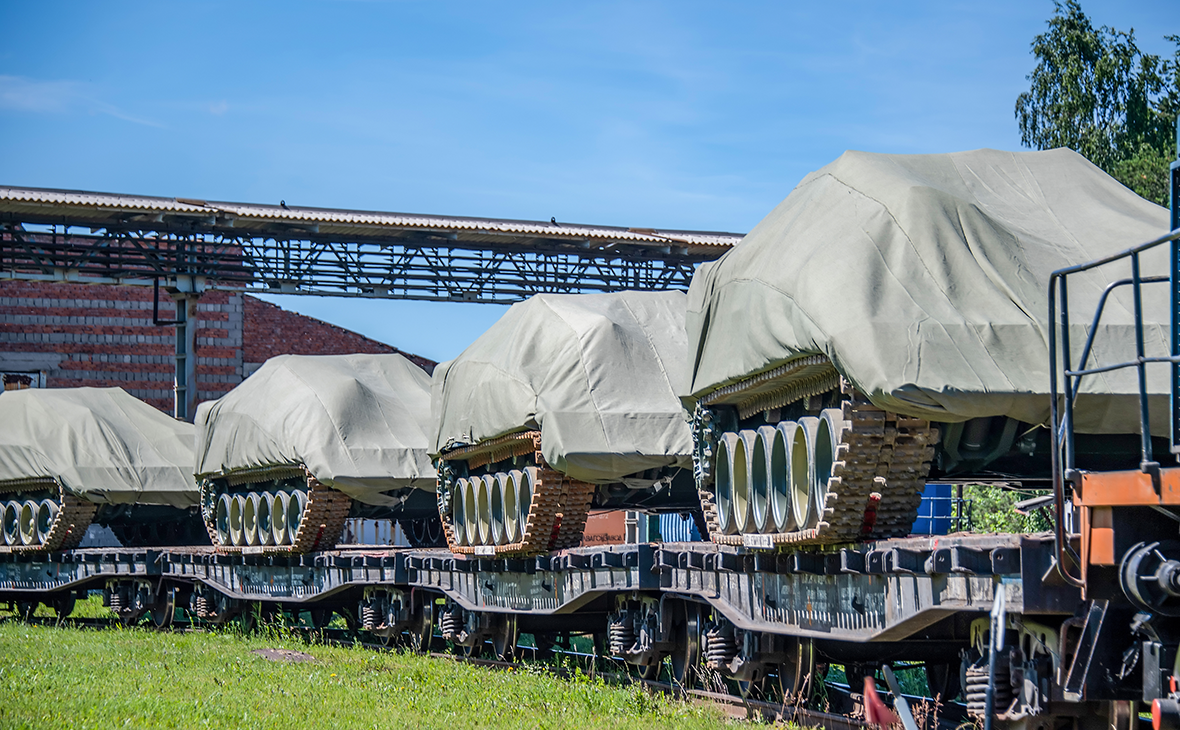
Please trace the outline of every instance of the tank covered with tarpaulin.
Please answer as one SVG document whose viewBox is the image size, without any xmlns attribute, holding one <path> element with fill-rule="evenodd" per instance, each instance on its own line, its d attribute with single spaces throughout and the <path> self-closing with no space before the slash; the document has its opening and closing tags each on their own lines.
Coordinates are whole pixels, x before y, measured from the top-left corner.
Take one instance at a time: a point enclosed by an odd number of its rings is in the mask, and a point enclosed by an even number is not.
<svg viewBox="0 0 1180 730">
<path fill-rule="evenodd" d="M 452 552 L 483 555 L 528 555 L 580 545 L 590 507 L 668 509 L 696 502 L 690 469 L 692 441 L 685 412 L 677 396 L 688 377 L 684 323 L 685 295 L 679 292 L 621 292 L 583 295 L 542 294 L 512 306 L 502 318 L 455 359 L 435 368 L 432 386 L 433 447 L 440 463 L 439 511 Z"/>
<path fill-rule="evenodd" d="M 0 546 L 6 549 L 50 550 L 76 546 L 101 504 L 111 520 L 142 515 L 153 507 L 187 509 L 197 506 L 199 495 L 191 473 L 194 426 L 170 417 L 118 388 L 19 389 L 0 394 L 0 521 L 3 528 Z"/>
<path fill-rule="evenodd" d="M 254 547 L 277 553 L 297 553 L 334 548 L 349 516 L 413 518 L 413 511 L 422 509 L 437 526 L 434 505 L 435 471 L 429 457 L 430 375 L 400 354 L 353 354 L 330 356 L 283 355 L 271 359 L 238 386 L 218 400 L 201 404 L 197 411 L 196 474 L 202 489 L 202 513 L 211 538 L 220 548 L 232 550 Z"/>
<path fill-rule="evenodd" d="M 549 465 L 573 478 L 590 482 L 610 482 L 654 468 L 691 465 L 691 437 L 677 391 L 688 380 L 684 323 L 685 295 L 680 292 L 622 292 L 606 294 L 572 295 L 542 294 L 516 305 L 454 360 L 439 365 L 434 372 L 432 400 L 435 454 L 522 431 L 540 431 L 540 451 Z"/>
<path fill-rule="evenodd" d="M 275 467 L 302 465 L 322 484 L 367 504 L 384 505 L 396 500 L 383 493 L 408 487 L 434 491 L 435 473 L 429 457 L 430 375 L 399 354 L 354 354 L 335 356 L 282 355 L 269 360 L 252 375 L 220 399 L 200 404 L 197 416 L 196 475 L 201 479 Z"/>
<path fill-rule="evenodd" d="M 1071 150 L 1011 153 L 987 149 L 953 154 L 898 155 L 851 152 L 808 176 L 729 253 L 699 268 L 689 292 L 687 324 L 692 360 L 691 398 L 709 400 L 728 387 L 763 375 L 772 381 L 776 370 L 815 356 L 815 373 L 827 362 L 880 409 L 938 422 L 957 422 L 985 416 L 1007 416 L 1023 423 L 1044 424 L 1049 416 L 1048 287 L 1051 271 L 1099 258 L 1166 233 L 1167 211 L 1142 199 Z M 1138 432 L 1137 375 L 1132 369 L 1086 377 L 1075 418 L 1078 431 L 1109 433 Z M 1118 363 L 1134 348 L 1134 310 L 1128 288 L 1112 294 L 1095 340 L 1090 365 Z M 1071 343 L 1075 364 L 1089 332 L 1089 322 L 1112 273 L 1106 270 L 1070 277 Z M 1167 293 L 1164 287 L 1144 291 L 1147 354 L 1166 354 Z M 1143 259 L 1144 275 L 1168 271 L 1163 246 Z M 1167 393 L 1166 368 L 1149 371 L 1151 393 Z M 1162 394 L 1153 412 L 1153 428 L 1164 432 L 1167 410 Z"/>
</svg>

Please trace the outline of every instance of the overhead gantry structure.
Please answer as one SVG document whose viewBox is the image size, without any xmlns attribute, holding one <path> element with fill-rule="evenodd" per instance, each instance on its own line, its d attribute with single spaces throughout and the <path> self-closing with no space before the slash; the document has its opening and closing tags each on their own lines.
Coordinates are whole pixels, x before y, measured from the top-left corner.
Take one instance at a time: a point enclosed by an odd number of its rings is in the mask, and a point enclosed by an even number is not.
<svg viewBox="0 0 1180 730">
<path fill-rule="evenodd" d="M 177 302 L 175 319 L 155 322 L 177 327 L 176 417 L 191 419 L 195 409 L 194 327 L 187 326 L 201 292 L 212 288 L 262 293 L 497 303 L 512 303 L 535 294 L 687 289 L 697 264 L 719 257 L 742 238 L 739 234 L 511 220 L 234 203 L 200 200 L 0 186 L 0 279 L 163 286 Z"/>
</svg>

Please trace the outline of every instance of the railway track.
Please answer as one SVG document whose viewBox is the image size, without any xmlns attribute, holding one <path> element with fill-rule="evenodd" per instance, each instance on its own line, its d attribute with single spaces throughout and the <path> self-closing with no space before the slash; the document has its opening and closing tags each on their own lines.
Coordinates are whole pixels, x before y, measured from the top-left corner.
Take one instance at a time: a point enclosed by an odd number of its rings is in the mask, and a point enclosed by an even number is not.
<svg viewBox="0 0 1180 730">
<path fill-rule="evenodd" d="M 757 700 L 705 689 L 683 687 L 666 682 L 641 679 L 625 672 L 601 670 L 595 667 L 594 655 L 554 648 L 551 654 L 588 662 L 590 675 L 600 677 L 612 685 L 640 685 L 652 692 L 658 692 L 684 701 L 717 706 L 730 718 L 754 720 L 761 722 L 794 722 L 804 727 L 828 730 L 863 730 L 870 726 L 851 716 L 809 709 L 788 704 Z M 569 667 L 549 663 L 535 656 L 538 650 L 531 646 L 518 646 L 522 659 L 510 662 L 482 657 L 474 657 L 434 650 L 427 655 L 438 660 L 456 661 L 497 670 L 535 669 L 539 666 L 553 675 L 564 678 L 569 677 L 572 671 Z M 327 645 L 364 648 L 375 651 L 397 651 L 398 647 L 360 638 L 352 629 L 333 628 L 315 629 L 299 626 L 287 627 Z M 64 618 L 32 617 L 27 622 L 36 625 L 81 628 L 104 630 L 123 626 L 114 618 Z M 177 620 L 172 626 L 156 630 L 182 633 L 206 631 L 204 625 Z M 0 622 L 20 619 L 14 616 L 0 618 Z M 435 635 L 435 645 L 441 641 L 441 637 Z"/>
</svg>

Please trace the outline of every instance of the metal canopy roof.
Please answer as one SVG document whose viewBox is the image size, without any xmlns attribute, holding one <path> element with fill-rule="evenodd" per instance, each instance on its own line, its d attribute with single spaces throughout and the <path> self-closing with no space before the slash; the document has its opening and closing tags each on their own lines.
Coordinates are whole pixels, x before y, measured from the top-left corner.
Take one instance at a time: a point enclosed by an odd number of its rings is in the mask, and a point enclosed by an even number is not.
<svg viewBox="0 0 1180 730">
<path fill-rule="evenodd" d="M 433 240 L 440 245 L 484 248 L 480 244 L 552 245 L 573 244 L 580 248 L 609 248 L 619 244 L 713 258 L 741 240 L 741 234 L 498 219 L 252 204 L 49 189 L 8 187 L 0 186 L 0 215 L 30 223 L 154 230 L 171 225 L 200 230 L 289 238 L 293 231 L 354 239 Z"/>
</svg>

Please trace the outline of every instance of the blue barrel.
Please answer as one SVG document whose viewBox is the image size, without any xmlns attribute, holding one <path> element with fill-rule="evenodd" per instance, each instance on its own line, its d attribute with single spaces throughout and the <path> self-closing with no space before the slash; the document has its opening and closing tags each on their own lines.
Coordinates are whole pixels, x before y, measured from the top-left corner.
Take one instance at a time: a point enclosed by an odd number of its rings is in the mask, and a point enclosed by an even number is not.
<svg viewBox="0 0 1180 730">
<path fill-rule="evenodd" d="M 952 523 L 953 505 L 953 487 L 949 484 L 927 484 L 922 496 L 917 518 L 914 523 L 911 532 L 913 534 L 936 535 L 944 535 L 950 532 Z"/>
<path fill-rule="evenodd" d="M 664 542 L 690 542 L 701 541 L 701 536 L 694 521 L 689 516 L 678 513 L 665 513 L 659 515 L 659 527 L 660 539 Z"/>
</svg>

